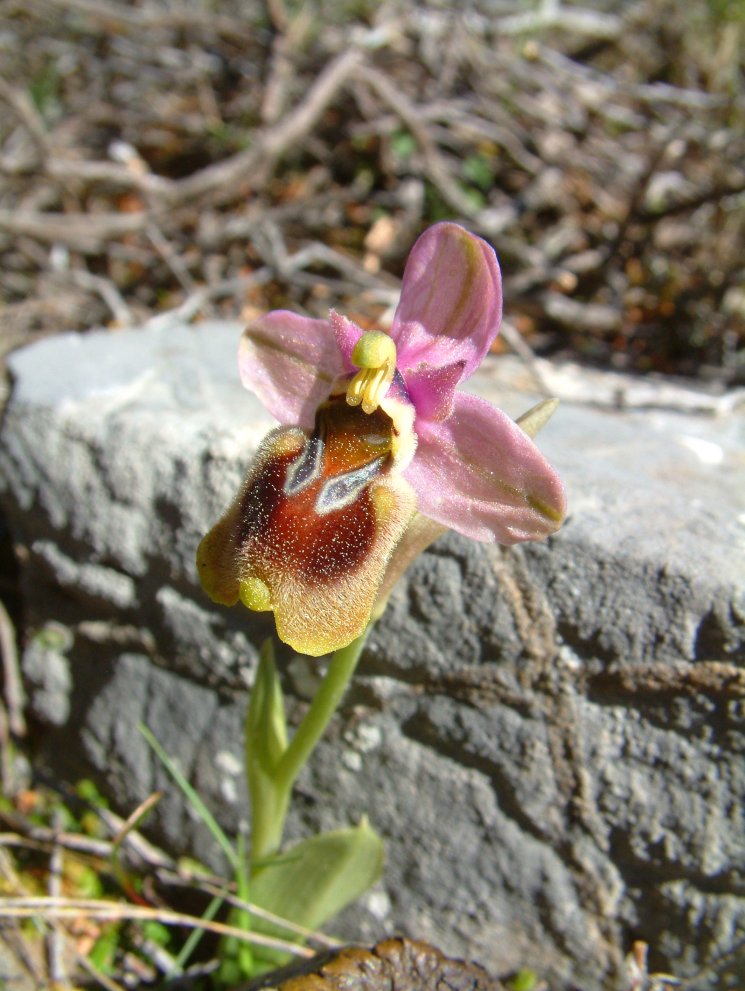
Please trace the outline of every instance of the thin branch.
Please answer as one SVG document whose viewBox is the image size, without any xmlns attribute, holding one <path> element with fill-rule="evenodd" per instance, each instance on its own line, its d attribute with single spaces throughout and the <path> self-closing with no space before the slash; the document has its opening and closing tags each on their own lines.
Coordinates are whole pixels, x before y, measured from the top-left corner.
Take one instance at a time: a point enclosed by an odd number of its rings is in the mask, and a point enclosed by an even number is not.
<svg viewBox="0 0 745 991">
<path fill-rule="evenodd" d="M 244 910 L 252 915 L 309 941 L 328 948 L 335 948 L 343 945 L 340 941 L 327 936 L 320 932 L 309 929 L 235 896 L 223 887 L 219 887 L 206 881 L 201 882 L 194 876 L 190 881 L 207 893 L 223 899 L 232 906 Z"/>
<path fill-rule="evenodd" d="M 508 321 L 503 319 L 500 328 L 500 334 L 511 349 L 527 368 L 533 378 L 540 393 L 547 397 L 551 396 L 550 390 L 540 370 L 536 356 L 516 327 Z"/>
<path fill-rule="evenodd" d="M 184 4 L 164 9 L 154 5 L 135 6 L 123 3 L 110 3 L 105 0 L 36 0 L 43 6 L 55 7 L 64 10 L 74 10 L 100 22 L 109 33 L 112 25 L 133 29 L 187 29 L 192 28 L 207 29 L 215 33 L 245 41 L 250 25 L 244 21 L 222 15 L 218 12 Z"/>
<path fill-rule="evenodd" d="M 401 120 L 417 141 L 424 157 L 426 173 L 448 204 L 460 213 L 468 217 L 474 216 L 479 212 L 471 200 L 459 187 L 425 124 L 422 111 L 412 103 L 400 89 L 381 71 L 369 66 L 361 66 L 357 73 L 357 78 L 367 83 Z"/>
<path fill-rule="evenodd" d="M 182 287 L 188 292 L 194 292 L 196 284 L 184 262 L 160 229 L 155 223 L 149 223 L 146 229 L 146 234 L 158 253 L 168 266 Z"/>
<path fill-rule="evenodd" d="M 101 920 L 113 920 L 156 921 L 162 924 L 192 928 L 205 929 L 221 936 L 230 936 L 246 942 L 308 958 L 314 956 L 314 951 L 294 943 L 253 932 L 249 932 L 237 927 L 166 909 L 112 902 L 99 899 L 69 898 L 39 897 L 6 897 L 0 904 L 0 918 L 30 918 L 41 917 L 54 919 L 75 918 L 84 915 Z"/>
<path fill-rule="evenodd" d="M 82 268 L 74 267 L 58 272 L 59 278 L 68 279 L 80 288 L 98 295 L 106 305 L 117 323 L 121 327 L 131 326 L 134 322 L 134 317 L 128 305 L 112 280 L 99 275 L 95 275 Z"/>
<path fill-rule="evenodd" d="M 146 842 L 133 828 L 160 797 L 157 792 L 150 796 L 124 821 L 105 810 L 98 810 L 99 815 L 106 813 L 112 816 L 110 825 L 116 829 L 116 835 L 112 841 L 96 839 L 80 834 L 58 832 L 48 827 L 35 826 L 15 815 L 6 813 L 5 817 L 25 831 L 23 837 L 17 833 L 0 834 L 0 846 L 22 846 L 49 851 L 53 856 L 55 850 L 67 849 L 109 860 L 116 855 L 117 848 L 125 843 L 136 849 L 141 857 L 143 852 L 140 842 Z M 266 921 L 317 945 L 332 947 L 339 946 L 338 941 L 286 919 L 256 905 L 238 898 L 233 894 L 235 884 L 205 872 L 183 869 L 172 863 L 156 849 L 147 844 L 145 862 L 155 869 L 157 877 L 166 884 L 199 889 L 214 897 L 218 897 Z"/>
<path fill-rule="evenodd" d="M 63 949 L 64 943 L 64 935 L 60 926 L 51 926 L 47 938 L 48 966 L 50 978 L 53 982 L 63 984 L 66 980 Z M 50 899 L 57 901 L 61 895 L 62 886 L 61 881 L 63 861 L 63 849 L 56 839 L 53 844 L 49 861 L 47 888 Z M 56 809 L 54 817 L 54 827 L 55 831 L 59 828 L 60 818 L 60 810 Z"/>
<path fill-rule="evenodd" d="M 0 230 L 17 236 L 24 235 L 46 243 L 61 243 L 75 250 L 92 254 L 101 252 L 109 241 L 144 230 L 148 222 L 148 216 L 145 212 L 127 214 L 119 213 L 109 214 L 97 213 L 75 214 L 45 213 L 17 210 L 0 210 Z"/>
<path fill-rule="evenodd" d="M 146 194 L 167 194 L 174 184 L 173 180 L 149 172 L 137 172 L 126 166 L 115 162 L 83 160 L 55 156 L 44 162 L 44 171 L 52 178 L 67 182 L 74 181 L 89 183 L 103 183 L 118 187 L 131 188 Z"/>
<path fill-rule="evenodd" d="M 273 124 L 279 120 L 284 111 L 294 72 L 293 53 L 301 51 L 307 37 L 315 23 L 315 11 L 310 3 L 304 3 L 290 21 L 281 0 L 267 0 L 268 11 L 278 33 L 273 42 L 270 67 L 261 105 L 261 119 L 266 124 Z"/>
<path fill-rule="evenodd" d="M 26 725 L 23 712 L 25 701 L 16 646 L 15 630 L 11 619 L 4 605 L 0 599 L 0 657 L 2 658 L 4 685 L 4 700 L 7 711 L 8 725 L 9 730 L 17 737 L 24 737 L 26 733 Z"/>
<path fill-rule="evenodd" d="M 0 847 L 21 847 L 29 849 L 48 852 L 56 839 L 60 845 L 70 850 L 91 856 L 107 859 L 111 853 L 112 845 L 110 841 L 98 840 L 83 834 L 59 833 L 56 837 L 53 831 L 47 827 L 33 827 L 28 833 L 8 832 L 0 833 Z"/>
<path fill-rule="evenodd" d="M 40 988 L 44 986 L 46 975 L 41 973 L 40 962 L 40 956 L 29 951 L 27 941 L 15 927 L 11 928 L 3 927 L 5 938 L 10 937 L 13 950 L 17 958 L 35 982 L 36 987 Z M 3 890 L 24 891 L 23 885 L 10 858 L 4 851 L 0 849 L 0 876 L 3 880 Z M 40 933 L 44 931 L 38 921 L 34 919 L 33 924 L 36 929 Z"/>
<path fill-rule="evenodd" d="M 251 147 L 217 163 L 209 165 L 190 176 L 176 182 L 164 198 L 172 205 L 209 196 L 213 205 L 232 199 L 236 196 L 236 189 L 249 180 L 260 187 L 272 172 L 277 160 L 293 146 L 301 142 L 361 63 L 363 56 L 359 49 L 351 48 L 330 61 L 318 76 L 302 102 L 275 125 L 257 134 Z"/>
<path fill-rule="evenodd" d="M 125 991 L 122 986 L 99 970 L 89 959 L 78 951 L 75 941 L 68 941 L 69 949 L 78 964 L 94 977 L 99 984 L 108 991 Z M 26 950 L 25 940 L 21 938 L 15 943 L 13 948 L 35 979 L 37 988 L 46 987 L 49 983 L 46 975 L 41 975 L 38 970 L 36 955 L 29 954 Z M 8 857 L 0 849 L 0 870 L 11 886 L 13 890 L 25 893 L 25 888 Z M 64 941 L 69 937 L 66 931 L 56 920 L 42 920 L 37 916 L 32 917 L 32 923 L 40 933 L 47 933 L 52 930 L 59 934 L 54 937 Z"/>
<path fill-rule="evenodd" d="M 26 90 L 11 84 L 0 75 L 0 100 L 8 105 L 20 122 L 24 124 L 33 140 L 42 159 L 47 157 L 49 149 L 49 138 L 44 123 L 29 94 Z"/>
<path fill-rule="evenodd" d="M 262 267 L 249 275 L 223 280 L 208 286 L 200 287 L 188 296 L 177 306 L 153 316 L 144 325 L 151 329 L 187 324 L 201 314 L 208 302 L 231 296 L 239 297 L 254 286 L 261 285 L 271 280 L 274 274 L 269 267 Z"/>
<path fill-rule="evenodd" d="M 111 852 L 114 857 L 126 838 L 134 832 L 135 828 L 149 813 L 162 798 L 164 793 L 156 791 L 148 796 L 141 802 L 127 818 L 117 832 L 113 840 Z"/>
<path fill-rule="evenodd" d="M 294 278 L 299 271 L 318 264 L 334 268 L 349 278 L 355 285 L 370 288 L 391 287 L 380 278 L 366 271 L 353 259 L 321 243 L 313 242 L 290 254 L 286 246 L 279 227 L 274 221 L 268 220 L 257 226 L 253 236 L 254 245 L 268 263 L 272 265 L 281 277 L 287 279 Z"/>
<path fill-rule="evenodd" d="M 560 30 L 599 39 L 617 39 L 625 26 L 623 20 L 617 16 L 593 10 L 562 6 L 558 0 L 545 0 L 538 9 L 525 13 L 498 18 L 493 27 L 499 35 L 514 35 L 540 31 Z"/>
<path fill-rule="evenodd" d="M 363 63 L 363 55 L 357 48 L 349 48 L 329 62 L 318 76 L 303 102 L 282 121 L 264 134 L 262 142 L 264 154 L 273 162 L 294 145 L 303 139 L 346 83 L 352 75 L 358 73 Z"/>
</svg>

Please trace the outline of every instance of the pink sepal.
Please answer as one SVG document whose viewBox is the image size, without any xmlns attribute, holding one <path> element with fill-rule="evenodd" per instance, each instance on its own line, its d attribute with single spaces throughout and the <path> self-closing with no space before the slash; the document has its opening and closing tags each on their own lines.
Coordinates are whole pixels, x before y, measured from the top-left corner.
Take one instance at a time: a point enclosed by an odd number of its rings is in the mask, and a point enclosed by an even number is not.
<svg viewBox="0 0 745 991">
<path fill-rule="evenodd" d="M 444 422 L 427 422 L 417 425 L 418 445 L 414 458 L 404 475 L 417 493 L 417 508 L 423 514 L 448 527 L 476 540 L 506 544 L 543 538 L 559 528 L 565 512 L 565 497 L 561 480 L 531 440 L 509 417 L 480 398 L 462 393 L 456 393 L 453 414 Z"/>
<path fill-rule="evenodd" d="M 315 319 L 280 310 L 261 316 L 245 329 L 239 346 L 238 363 L 242 384 L 256 394 L 264 406 L 281 424 L 309 428 L 313 426 L 316 409 L 328 396 L 335 379 L 346 370 L 335 336 L 326 320 Z"/>
<path fill-rule="evenodd" d="M 481 362 L 498 332 L 502 309 L 501 276 L 495 252 L 488 243 L 455 224 L 444 222 L 433 226 L 420 236 L 410 253 L 404 272 L 401 297 L 394 318 L 391 334 L 398 347 L 397 366 L 405 372 L 422 364 L 439 367 L 462 363 L 462 380 L 472 374 Z"/>
</svg>

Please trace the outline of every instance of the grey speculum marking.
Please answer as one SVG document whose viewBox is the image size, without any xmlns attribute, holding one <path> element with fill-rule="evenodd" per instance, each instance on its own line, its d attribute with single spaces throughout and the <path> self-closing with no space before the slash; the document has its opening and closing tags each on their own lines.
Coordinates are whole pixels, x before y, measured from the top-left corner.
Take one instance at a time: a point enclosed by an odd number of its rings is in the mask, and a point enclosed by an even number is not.
<svg viewBox="0 0 745 991">
<path fill-rule="evenodd" d="M 386 461 L 386 457 L 380 457 L 357 469 L 342 474 L 331 479 L 323 485 L 316 501 L 315 508 L 316 512 L 321 515 L 343 508 L 354 502 L 360 493 L 379 473 Z"/>
</svg>

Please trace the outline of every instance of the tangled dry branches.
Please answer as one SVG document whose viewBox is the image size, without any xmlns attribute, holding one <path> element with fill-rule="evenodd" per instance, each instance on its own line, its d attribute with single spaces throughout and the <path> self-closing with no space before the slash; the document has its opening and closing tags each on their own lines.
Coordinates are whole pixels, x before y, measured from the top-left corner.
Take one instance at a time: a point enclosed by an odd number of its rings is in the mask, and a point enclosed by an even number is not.
<svg viewBox="0 0 745 991">
<path fill-rule="evenodd" d="M 0 22 L 0 234 L 3 346 L 6 350 L 40 333 L 105 324 L 123 326 L 159 317 L 237 316 L 284 304 L 318 315 L 340 304 L 363 324 L 382 319 L 395 299 L 403 260 L 417 232 L 443 216 L 460 220 L 495 243 L 504 267 L 510 322 L 539 353 L 567 353 L 614 367 L 697 375 L 725 386 L 744 381 L 745 299 L 742 244 L 745 225 L 745 138 L 742 133 L 744 22 L 717 5 L 681 5 L 671 0 L 520 5 L 506 0 L 477 0 L 458 12 L 435 0 L 374 2 L 224 2 L 215 9 L 196 0 L 168 7 L 154 1 L 6 0 Z"/>
</svg>

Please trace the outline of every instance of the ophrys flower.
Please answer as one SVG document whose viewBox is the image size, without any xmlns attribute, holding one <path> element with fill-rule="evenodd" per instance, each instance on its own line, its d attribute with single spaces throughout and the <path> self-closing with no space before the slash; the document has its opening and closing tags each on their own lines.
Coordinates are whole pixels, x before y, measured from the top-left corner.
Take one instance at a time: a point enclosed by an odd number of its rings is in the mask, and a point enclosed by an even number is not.
<svg viewBox="0 0 745 991">
<path fill-rule="evenodd" d="M 456 390 L 479 366 L 498 332 L 502 308 L 500 271 L 492 246 L 453 223 L 441 223 L 427 230 L 415 244 L 405 267 L 401 296 L 389 333 L 364 331 L 335 312 L 325 321 L 276 310 L 255 321 L 243 334 L 239 355 L 241 378 L 283 426 L 271 432 L 260 447 L 243 488 L 225 516 L 201 542 L 197 559 L 203 586 L 216 602 L 274 610 L 279 636 L 300 652 L 318 656 L 346 645 L 366 628 L 390 572 L 402 570 L 402 547 L 419 550 L 444 526 L 481 541 L 509 544 L 542 538 L 558 529 L 565 512 L 563 484 L 530 438 L 513 420 L 481 398 Z"/>
</svg>

